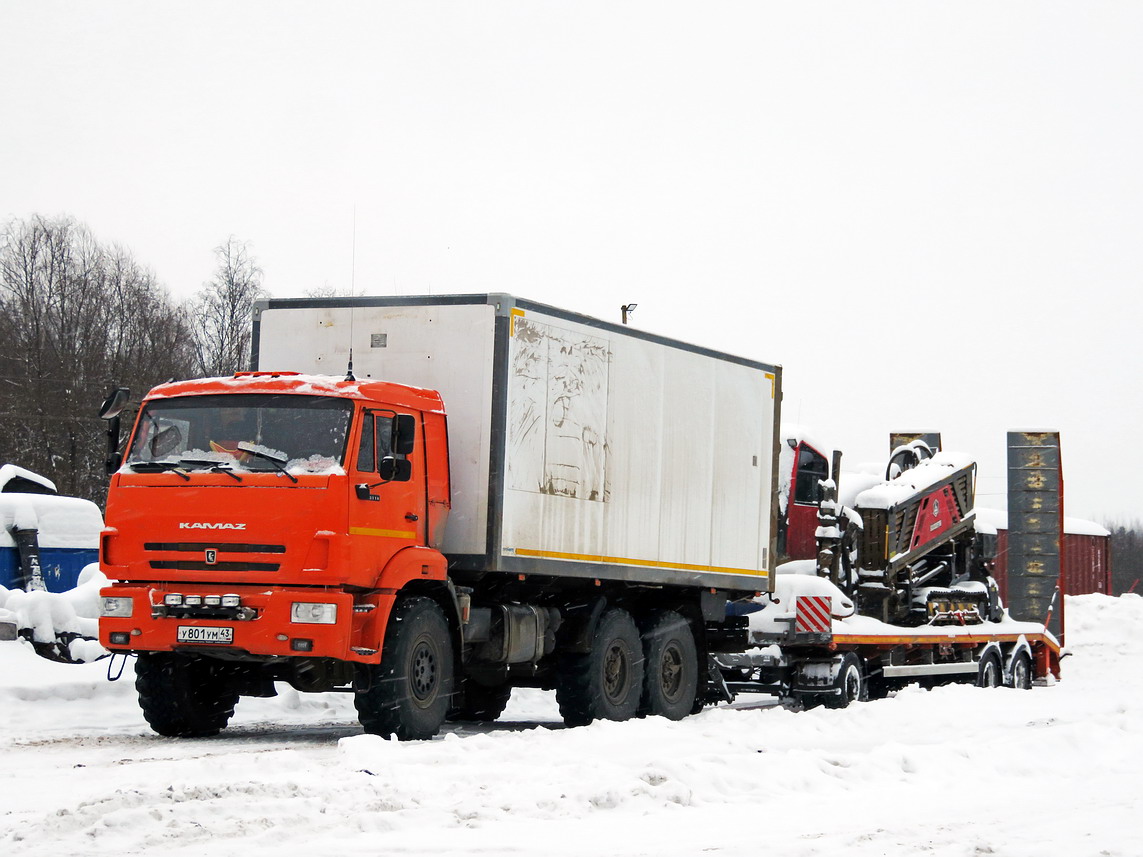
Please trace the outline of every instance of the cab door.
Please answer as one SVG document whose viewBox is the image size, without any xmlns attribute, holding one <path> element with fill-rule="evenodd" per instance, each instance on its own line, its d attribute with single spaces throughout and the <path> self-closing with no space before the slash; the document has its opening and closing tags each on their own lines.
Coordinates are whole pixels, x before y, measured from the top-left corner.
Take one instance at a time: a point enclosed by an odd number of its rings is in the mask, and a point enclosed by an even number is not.
<svg viewBox="0 0 1143 857">
<path fill-rule="evenodd" d="M 357 448 L 351 457 L 349 511 L 349 533 L 355 571 L 370 571 L 376 577 L 395 553 L 409 545 L 425 545 L 426 499 L 422 422 L 420 413 L 399 412 L 391 409 L 365 407 L 358 415 Z"/>
<path fill-rule="evenodd" d="M 798 444 L 791 481 L 791 494 L 787 503 L 786 555 L 792 560 L 813 559 L 817 554 L 816 532 L 818 525 L 818 513 L 822 495 L 821 481 L 829 477 L 829 467 L 826 457 L 803 441 Z"/>
</svg>

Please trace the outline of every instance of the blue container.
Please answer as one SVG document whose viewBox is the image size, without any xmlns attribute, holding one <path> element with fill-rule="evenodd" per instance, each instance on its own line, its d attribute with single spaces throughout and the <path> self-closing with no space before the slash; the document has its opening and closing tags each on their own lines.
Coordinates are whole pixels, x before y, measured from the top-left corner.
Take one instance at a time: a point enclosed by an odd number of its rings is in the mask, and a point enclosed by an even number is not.
<svg viewBox="0 0 1143 857">
<path fill-rule="evenodd" d="M 48 591 L 59 593 L 75 588 L 80 573 L 85 566 L 98 561 L 98 549 L 40 547 L 39 551 L 40 557 L 41 569 Z M 17 547 L 0 547 L 0 584 L 9 589 L 17 588 L 21 576 L 19 555 Z"/>
</svg>

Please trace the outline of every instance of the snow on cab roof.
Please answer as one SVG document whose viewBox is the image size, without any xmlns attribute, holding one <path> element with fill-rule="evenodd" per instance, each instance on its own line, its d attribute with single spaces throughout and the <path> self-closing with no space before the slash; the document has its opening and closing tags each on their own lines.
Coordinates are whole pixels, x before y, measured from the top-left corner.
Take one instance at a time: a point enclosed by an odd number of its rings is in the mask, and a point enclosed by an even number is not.
<svg viewBox="0 0 1143 857">
<path fill-rule="evenodd" d="M 170 382 L 157 386 L 147 394 L 147 398 L 169 398 L 178 396 L 216 394 L 222 392 L 281 393 L 287 394 L 333 396 L 374 400 L 399 399 L 423 411 L 444 412 L 443 402 L 437 391 L 372 378 L 348 379 L 343 376 L 312 375 L 293 372 L 237 372 L 232 376 L 213 377 Z"/>
</svg>

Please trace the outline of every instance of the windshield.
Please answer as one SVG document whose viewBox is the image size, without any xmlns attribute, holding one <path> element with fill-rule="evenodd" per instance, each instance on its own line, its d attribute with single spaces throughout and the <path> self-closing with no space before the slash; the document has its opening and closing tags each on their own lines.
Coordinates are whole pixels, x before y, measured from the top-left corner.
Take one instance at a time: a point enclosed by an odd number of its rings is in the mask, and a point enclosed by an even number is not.
<svg viewBox="0 0 1143 857">
<path fill-rule="evenodd" d="M 128 466 L 160 462 L 188 470 L 220 468 L 254 471 L 340 472 L 344 458 L 353 406 L 351 401 L 328 397 L 264 394 L 230 394 L 153 400 L 144 406 L 126 462 Z"/>
</svg>

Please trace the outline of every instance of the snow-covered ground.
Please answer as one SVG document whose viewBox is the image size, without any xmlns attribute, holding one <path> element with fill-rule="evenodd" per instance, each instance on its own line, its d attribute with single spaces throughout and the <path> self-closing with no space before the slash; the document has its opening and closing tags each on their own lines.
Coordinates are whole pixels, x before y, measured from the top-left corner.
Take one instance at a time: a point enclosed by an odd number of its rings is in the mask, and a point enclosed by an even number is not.
<svg viewBox="0 0 1143 857">
<path fill-rule="evenodd" d="M 1062 683 L 1026 692 L 951 686 L 927 692 L 914 688 L 845 710 L 794 711 L 750 698 L 674 724 L 658 719 L 563 729 L 550 694 L 517 691 L 502 722 L 490 727 L 454 728 L 432 742 L 400 744 L 360 734 L 350 699 L 342 695 L 303 696 L 286 689 L 275 699 L 243 699 L 230 729 L 215 739 L 185 741 L 160 738 L 148 730 L 136 706 L 129 668 L 116 684 L 106 681 L 107 661 L 73 667 L 40 660 L 22 643 L 0 643 L 0 852 L 6 855 L 127 854 L 550 855 L 867 855 L 1135 857 L 1143 853 L 1143 598 L 1092 595 L 1068 599 L 1068 650 Z"/>
</svg>

